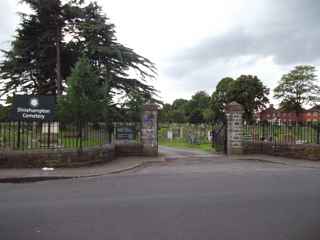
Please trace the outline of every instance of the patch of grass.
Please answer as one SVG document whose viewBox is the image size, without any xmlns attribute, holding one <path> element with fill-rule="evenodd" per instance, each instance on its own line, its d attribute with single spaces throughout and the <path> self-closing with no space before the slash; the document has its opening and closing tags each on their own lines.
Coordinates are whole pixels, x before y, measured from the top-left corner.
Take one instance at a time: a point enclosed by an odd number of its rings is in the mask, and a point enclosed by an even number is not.
<svg viewBox="0 0 320 240">
<path fill-rule="evenodd" d="M 215 151 L 212 147 L 211 143 L 193 144 L 191 144 L 181 140 L 177 140 L 169 141 L 160 140 L 159 143 L 159 144 L 164 146 L 177 148 L 186 149 L 197 149 L 209 152 L 213 152 Z"/>
<path fill-rule="evenodd" d="M 107 139 L 96 138 L 84 139 L 86 138 L 82 139 L 82 146 L 85 147 L 89 147 L 102 145 L 107 142 Z M 80 141 L 79 139 L 74 137 L 72 138 L 68 137 L 70 138 L 63 138 L 62 145 L 63 143 L 64 148 L 75 148 L 79 147 L 80 143 Z"/>
</svg>

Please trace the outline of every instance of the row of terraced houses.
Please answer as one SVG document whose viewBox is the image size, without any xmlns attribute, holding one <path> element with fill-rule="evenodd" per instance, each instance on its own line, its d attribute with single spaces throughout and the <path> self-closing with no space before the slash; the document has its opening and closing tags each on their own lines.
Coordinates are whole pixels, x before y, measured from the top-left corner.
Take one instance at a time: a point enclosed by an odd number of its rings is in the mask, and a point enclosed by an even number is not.
<svg viewBox="0 0 320 240">
<path fill-rule="evenodd" d="M 284 110 L 274 108 L 274 105 L 271 104 L 269 107 L 262 111 L 257 113 L 256 116 L 257 121 L 278 122 L 316 122 L 320 121 L 320 106 L 316 106 L 309 109 L 303 109 L 303 111 L 302 112 L 298 114 L 295 112 L 284 111 Z"/>
</svg>

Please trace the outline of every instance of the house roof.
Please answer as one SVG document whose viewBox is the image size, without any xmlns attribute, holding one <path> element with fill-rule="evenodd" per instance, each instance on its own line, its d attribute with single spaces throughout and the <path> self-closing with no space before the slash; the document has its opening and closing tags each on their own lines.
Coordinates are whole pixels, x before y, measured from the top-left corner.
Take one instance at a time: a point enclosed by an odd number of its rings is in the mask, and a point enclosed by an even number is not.
<svg viewBox="0 0 320 240">
<path fill-rule="evenodd" d="M 317 105 L 307 110 L 309 112 L 320 112 L 320 105 Z"/>
<path fill-rule="evenodd" d="M 269 107 L 259 112 L 257 112 L 258 115 L 262 114 L 279 113 L 292 113 L 295 111 L 286 110 L 282 108 L 277 109 L 276 110 L 272 104 Z M 315 112 L 319 112 L 320 114 L 320 105 L 317 105 L 305 110 L 304 107 L 301 111 L 301 113 Z"/>
</svg>

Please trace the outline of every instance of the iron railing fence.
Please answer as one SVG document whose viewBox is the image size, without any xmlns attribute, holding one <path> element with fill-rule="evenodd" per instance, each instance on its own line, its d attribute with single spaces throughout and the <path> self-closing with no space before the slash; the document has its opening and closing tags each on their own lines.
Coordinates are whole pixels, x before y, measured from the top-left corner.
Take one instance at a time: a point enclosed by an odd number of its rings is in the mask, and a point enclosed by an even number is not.
<svg viewBox="0 0 320 240">
<path fill-rule="evenodd" d="M 283 122 L 279 123 L 269 122 L 260 122 L 250 125 L 244 124 L 243 133 L 243 138 L 245 142 L 268 142 L 276 144 L 320 144 L 320 122 L 307 122 L 299 123 Z"/>
<path fill-rule="evenodd" d="M 59 122 L 26 122 L 19 121 L 15 122 L 0 122 L 0 151 L 13 150 L 29 150 L 52 149 L 79 149 L 96 146 L 100 146 L 111 142 L 112 140 L 113 128 L 109 125 L 105 123 L 84 123 L 80 125 L 76 124 Z"/>
</svg>

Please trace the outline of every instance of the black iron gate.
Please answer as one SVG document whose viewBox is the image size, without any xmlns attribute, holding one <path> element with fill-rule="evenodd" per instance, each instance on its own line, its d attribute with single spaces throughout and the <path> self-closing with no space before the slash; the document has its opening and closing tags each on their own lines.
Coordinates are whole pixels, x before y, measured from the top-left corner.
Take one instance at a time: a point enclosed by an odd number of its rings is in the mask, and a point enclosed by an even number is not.
<svg viewBox="0 0 320 240">
<path fill-rule="evenodd" d="M 214 123 L 213 128 L 212 140 L 213 148 L 217 151 L 215 152 L 225 153 L 226 155 L 227 151 L 227 126 L 226 122 L 219 122 L 215 124 Z"/>
</svg>

